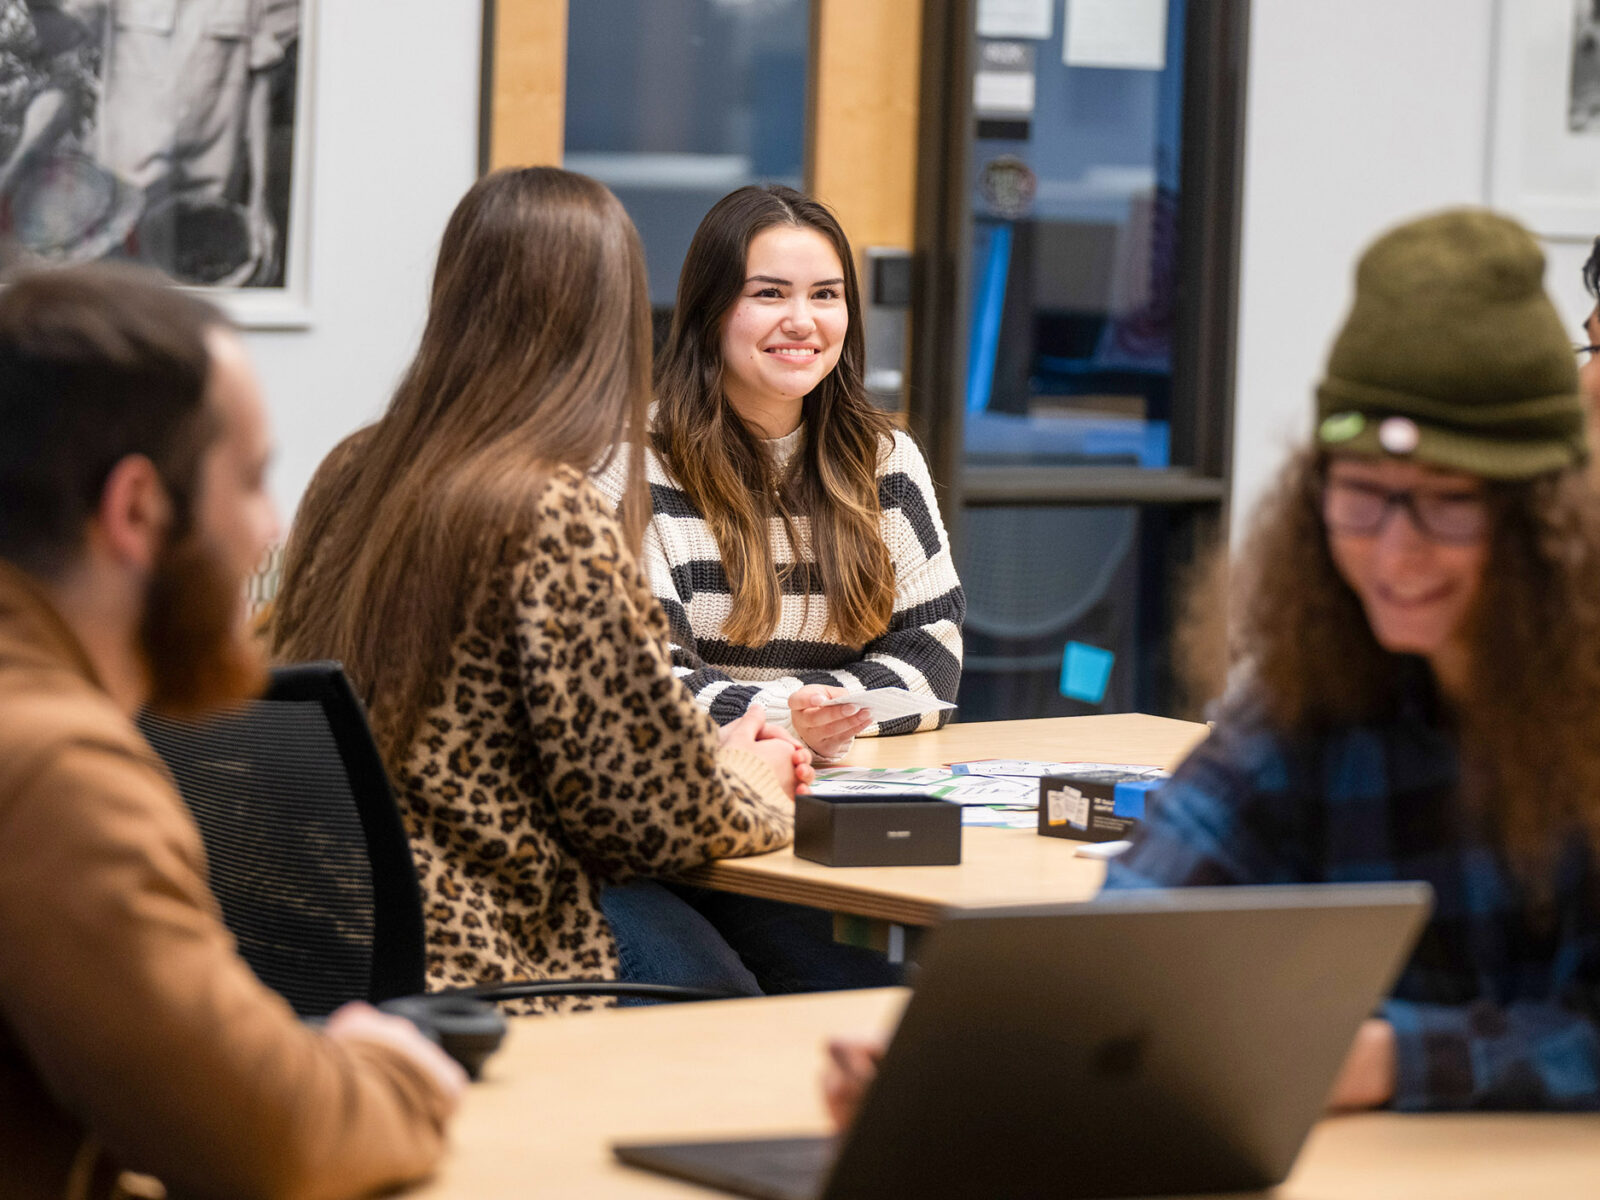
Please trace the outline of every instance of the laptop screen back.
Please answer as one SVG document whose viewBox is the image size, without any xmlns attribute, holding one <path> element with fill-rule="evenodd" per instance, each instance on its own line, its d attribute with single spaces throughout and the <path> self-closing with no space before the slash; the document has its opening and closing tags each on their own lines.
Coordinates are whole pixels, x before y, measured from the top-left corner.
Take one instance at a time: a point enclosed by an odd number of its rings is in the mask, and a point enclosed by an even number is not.
<svg viewBox="0 0 1600 1200">
<path fill-rule="evenodd" d="M 1282 1180 L 1319 1113 L 1353 1036 L 1395 978 L 1430 906 L 1425 884 L 1308 886 L 1111 893 L 1093 904 L 970 912 L 950 919 L 933 937 L 912 999 L 824 1190 L 827 1200 L 886 1196 L 1098 1197 L 1262 1188 Z"/>
</svg>

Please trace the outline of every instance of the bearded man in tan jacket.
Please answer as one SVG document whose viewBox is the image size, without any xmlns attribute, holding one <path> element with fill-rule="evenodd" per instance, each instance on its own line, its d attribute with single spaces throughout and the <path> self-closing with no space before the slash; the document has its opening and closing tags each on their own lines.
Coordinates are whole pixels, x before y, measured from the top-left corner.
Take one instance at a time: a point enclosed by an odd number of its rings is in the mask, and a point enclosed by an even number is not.
<svg viewBox="0 0 1600 1200">
<path fill-rule="evenodd" d="M 271 448 L 260 395 L 240 341 L 212 307 L 140 274 L 93 266 L 33 276 L 0 294 L 0 1195 L 16 1200 L 144 1195 L 315 1200 L 357 1196 L 426 1175 L 443 1150 L 444 1127 L 465 1082 L 459 1068 L 407 1023 L 358 1004 L 339 1010 L 321 1033 L 311 1030 L 239 960 L 207 886 L 201 840 L 164 769 L 129 719 L 142 704 L 193 714 L 252 695 L 265 675 L 244 627 L 243 582 L 277 528 L 263 476 Z"/>
</svg>

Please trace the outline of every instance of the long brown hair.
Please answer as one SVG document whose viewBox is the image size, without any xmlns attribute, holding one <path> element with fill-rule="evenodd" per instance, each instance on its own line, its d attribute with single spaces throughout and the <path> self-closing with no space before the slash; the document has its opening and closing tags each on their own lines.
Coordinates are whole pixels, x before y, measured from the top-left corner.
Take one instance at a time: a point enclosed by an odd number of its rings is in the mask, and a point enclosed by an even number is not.
<svg viewBox="0 0 1600 1200">
<path fill-rule="evenodd" d="M 1474 799 L 1491 801 L 1479 813 L 1531 882 L 1544 872 L 1555 836 L 1580 826 L 1600 848 L 1600 498 L 1575 467 L 1521 483 L 1488 483 L 1492 531 L 1481 591 L 1469 620 L 1470 700 L 1453 715 L 1460 731 L 1464 775 Z M 1406 693 L 1407 658 L 1385 651 L 1373 634 L 1356 595 L 1340 575 L 1331 556 L 1320 506 L 1324 461 L 1307 451 L 1290 462 L 1259 512 L 1233 578 L 1231 643 L 1247 660 L 1248 678 L 1275 725 L 1289 732 L 1314 732 L 1394 716 Z"/>
<path fill-rule="evenodd" d="M 635 229 L 614 195 L 591 179 L 551 167 L 491 173 L 470 189 L 453 212 L 442 239 L 423 339 L 383 418 L 340 444 L 320 469 L 294 523 L 271 631 L 275 653 L 286 658 L 332 657 L 341 660 L 370 707 L 379 743 L 391 763 L 403 754 L 443 677 L 466 609 L 504 555 L 519 553 L 550 470 L 561 464 L 588 472 L 615 446 L 642 444 L 649 393 L 649 312 L 644 261 Z M 632 453 L 620 519 L 635 550 L 647 515 L 641 454 Z"/>
<path fill-rule="evenodd" d="M 853 258 L 842 228 L 824 205 L 787 187 L 751 187 L 728 194 L 711 209 L 696 230 L 681 273 L 671 332 L 656 373 L 657 412 L 652 443 L 715 536 L 732 593 L 732 614 L 723 631 L 731 641 L 757 647 L 769 640 L 780 616 L 785 581 L 776 565 L 769 533 L 771 519 L 780 519 L 791 547 L 792 563 L 782 574 L 798 576 L 800 593 L 813 593 L 813 578 L 830 603 L 827 633 L 858 647 L 886 632 L 894 606 L 894 569 L 880 531 L 877 462 L 893 427 L 866 397 L 860 295 Z M 724 391 L 721 345 L 723 321 L 743 290 L 750 243 L 760 232 L 780 224 L 814 230 L 830 240 L 843 268 L 848 324 L 839 363 L 802 402 L 806 436 L 798 469 L 776 482 L 769 452 L 735 412 Z M 810 555 L 805 555 L 793 519 L 802 514 L 810 520 Z"/>
</svg>

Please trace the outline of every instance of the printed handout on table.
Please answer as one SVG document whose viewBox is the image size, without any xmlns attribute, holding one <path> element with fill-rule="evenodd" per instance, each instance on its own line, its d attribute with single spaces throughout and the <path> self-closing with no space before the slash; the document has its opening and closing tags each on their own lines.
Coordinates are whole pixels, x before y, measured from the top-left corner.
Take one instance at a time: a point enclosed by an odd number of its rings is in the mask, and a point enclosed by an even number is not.
<svg viewBox="0 0 1600 1200">
<path fill-rule="evenodd" d="M 811 793 L 819 797 L 887 795 L 913 793 L 964 805 L 1002 805 L 1032 809 L 1037 808 L 1037 784 L 1030 780 L 980 776 L 958 776 L 943 768 L 864 768 L 838 767 L 819 769 Z"/>
<path fill-rule="evenodd" d="M 1112 773 L 1124 778 L 1131 777 L 1159 779 L 1169 774 L 1163 768 L 1151 766 L 1094 762 L 1051 762 L 1005 759 L 991 759 L 949 764 L 950 773 L 960 776 L 1014 777 L 1035 779 L 1055 775 L 1094 775 Z"/>
<path fill-rule="evenodd" d="M 1036 809 L 1038 802 L 1038 785 L 1031 780 L 977 776 L 953 777 L 949 782 L 931 787 L 929 793 L 964 805 L 1002 805 Z"/>
<path fill-rule="evenodd" d="M 961 816 L 963 827 L 982 827 L 1016 829 L 1034 829 L 1037 824 L 1036 811 L 1010 808 L 995 808 L 980 806 L 964 806 Z"/>
</svg>

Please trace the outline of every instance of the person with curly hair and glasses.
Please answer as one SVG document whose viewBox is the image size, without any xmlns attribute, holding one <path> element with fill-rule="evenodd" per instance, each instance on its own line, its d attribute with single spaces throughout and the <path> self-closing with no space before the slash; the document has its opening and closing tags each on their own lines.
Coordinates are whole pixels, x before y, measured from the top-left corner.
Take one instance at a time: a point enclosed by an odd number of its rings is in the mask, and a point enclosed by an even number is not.
<svg viewBox="0 0 1600 1200">
<path fill-rule="evenodd" d="M 1431 883 L 1437 908 L 1390 998 L 1358 1034 L 1333 1098 L 1342 1107 L 1600 1109 L 1600 499 L 1585 479 L 1585 416 L 1569 341 L 1541 284 L 1544 256 L 1523 228 L 1493 213 L 1461 209 L 1406 224 L 1378 240 L 1359 262 L 1354 306 L 1334 346 L 1319 389 L 1315 443 L 1291 462 L 1254 523 L 1232 599 L 1233 643 L 1242 654 L 1210 736 L 1155 798 L 1153 818 L 1107 876 L 1110 887 L 1409 879 Z"/>
<path fill-rule="evenodd" d="M 1333 1109 L 1600 1109 L 1600 497 L 1585 477 L 1585 419 L 1570 342 L 1542 285 L 1543 253 L 1515 222 L 1483 210 L 1454 210 L 1408 223 L 1377 239 L 1358 264 L 1354 305 L 1334 345 L 1319 389 L 1313 444 L 1293 457 L 1259 510 L 1235 570 L 1225 618 L 1236 659 L 1210 735 L 1148 800 L 1147 820 L 1108 871 L 1108 889 L 1420 880 L 1432 885 L 1436 907 L 1390 996 L 1361 1028 L 1328 1101 Z M 836 1121 L 847 1122 L 873 1072 L 877 1046 L 836 1042 L 823 1086 Z"/>
</svg>

